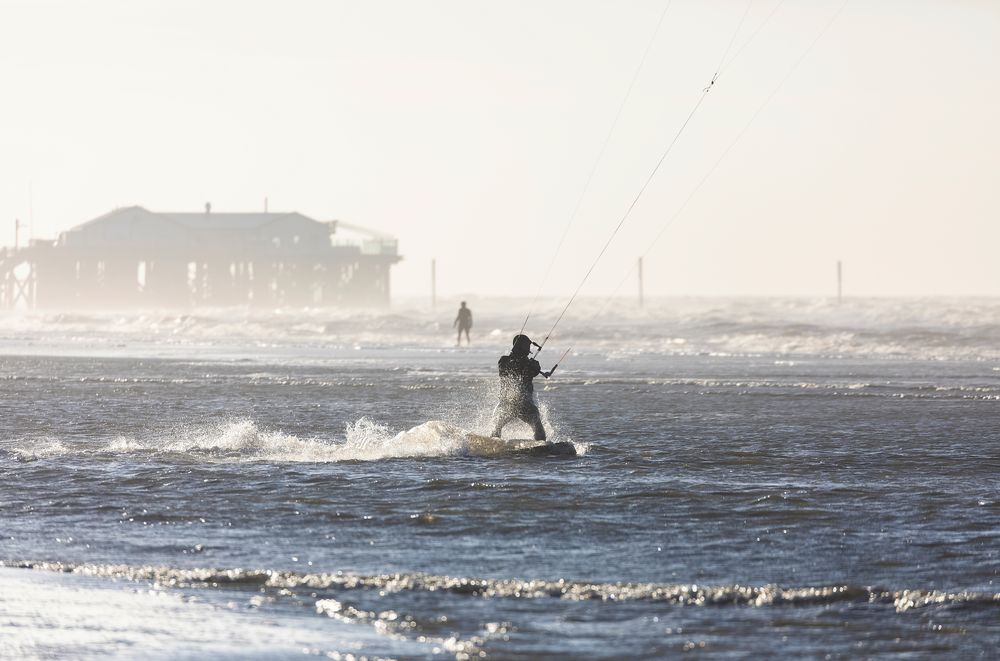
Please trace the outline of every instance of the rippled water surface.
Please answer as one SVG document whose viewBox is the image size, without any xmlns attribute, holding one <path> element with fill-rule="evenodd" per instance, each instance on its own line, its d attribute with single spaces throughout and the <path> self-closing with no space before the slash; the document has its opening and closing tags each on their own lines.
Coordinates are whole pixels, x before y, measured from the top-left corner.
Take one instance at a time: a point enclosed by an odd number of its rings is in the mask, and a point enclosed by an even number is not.
<svg viewBox="0 0 1000 661">
<path fill-rule="evenodd" d="M 1000 303 L 989 301 L 867 301 L 843 307 L 803 301 L 686 301 L 631 315 L 581 313 L 540 357 L 545 367 L 573 342 L 570 357 L 538 394 L 553 440 L 572 443 L 572 456 L 483 439 L 494 398 L 494 364 L 522 319 L 499 303 L 479 305 L 474 347 L 451 348 L 450 316 L 406 310 L 356 316 L 317 311 L 279 315 L 11 316 L 0 322 L 0 485 L 2 571 L 0 602 L 0 652 L 74 656 L 143 650 L 176 657 L 201 651 L 221 659 L 250 653 L 226 635 L 235 625 L 248 632 L 262 658 L 334 653 L 380 657 L 603 658 L 668 656 L 687 650 L 704 654 L 872 655 L 887 652 L 992 657 L 1000 642 L 1000 350 Z M 164 608 L 167 631 L 129 627 L 129 635 L 73 637 L 75 619 L 56 616 L 86 597 L 132 614 Z M 35 627 L 11 626 L 33 612 Z M 149 588 L 169 601 L 147 602 Z"/>
</svg>

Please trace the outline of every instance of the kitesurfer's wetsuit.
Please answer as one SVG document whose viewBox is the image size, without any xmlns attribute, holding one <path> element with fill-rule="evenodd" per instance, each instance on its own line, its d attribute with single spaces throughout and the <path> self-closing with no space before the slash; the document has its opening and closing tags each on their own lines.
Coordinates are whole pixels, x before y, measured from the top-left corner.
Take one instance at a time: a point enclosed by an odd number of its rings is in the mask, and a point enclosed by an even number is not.
<svg viewBox="0 0 1000 661">
<path fill-rule="evenodd" d="M 538 408 L 534 398 L 533 378 L 542 373 L 539 362 L 533 359 L 526 353 L 522 354 L 515 349 L 511 355 L 502 356 L 498 363 L 500 382 L 499 402 L 493 413 L 494 428 L 492 436 L 499 438 L 504 426 L 513 420 L 518 419 L 532 426 L 535 440 L 546 440 L 546 435 Z"/>
</svg>

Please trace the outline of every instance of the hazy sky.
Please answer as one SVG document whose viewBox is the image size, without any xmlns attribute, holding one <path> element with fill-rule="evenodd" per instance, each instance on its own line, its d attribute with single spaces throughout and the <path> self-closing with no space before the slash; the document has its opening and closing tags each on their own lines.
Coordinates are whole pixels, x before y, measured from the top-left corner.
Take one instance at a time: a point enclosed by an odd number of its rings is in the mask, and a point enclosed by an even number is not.
<svg viewBox="0 0 1000 661">
<path fill-rule="evenodd" d="M 394 269 L 394 293 L 411 296 L 428 292 L 430 258 L 438 259 L 439 294 L 535 294 L 667 0 L 482 2 L 474 1 L 90 1 L 0 0 L 0 244 L 14 244 L 14 218 L 34 219 L 33 235 L 43 239 L 119 206 L 138 204 L 156 211 L 245 210 L 296 210 L 321 220 L 341 219 L 396 234 L 405 260 Z M 649 294 L 828 294 L 834 290 L 835 261 L 844 259 L 846 291 L 857 294 L 1000 294 L 1000 73 L 1000 1 L 852 0 L 657 244 L 651 241 L 843 4 L 840 0 L 753 0 L 729 55 L 739 52 L 697 112 L 583 292 L 610 294 L 644 252 Z M 747 0 L 673 0 L 544 291 L 560 295 L 573 290 L 710 79 L 748 6 Z M 745 49 L 739 50 L 777 5 L 777 12 Z"/>
</svg>

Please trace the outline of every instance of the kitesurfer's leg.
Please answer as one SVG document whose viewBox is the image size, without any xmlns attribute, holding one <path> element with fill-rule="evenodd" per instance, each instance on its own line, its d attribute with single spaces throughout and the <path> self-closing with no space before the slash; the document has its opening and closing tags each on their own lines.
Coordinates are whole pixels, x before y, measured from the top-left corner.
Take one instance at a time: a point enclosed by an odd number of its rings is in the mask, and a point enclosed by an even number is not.
<svg viewBox="0 0 1000 661">
<path fill-rule="evenodd" d="M 547 438 L 538 407 L 532 402 L 527 402 L 523 405 L 523 409 L 520 418 L 533 428 L 534 440 L 546 440 Z"/>
<path fill-rule="evenodd" d="M 495 408 L 492 417 L 494 429 L 490 436 L 497 438 L 501 437 L 503 427 L 514 418 L 509 406 L 505 406 L 501 401 Z"/>
<path fill-rule="evenodd" d="M 535 440 L 541 440 L 543 441 L 547 439 L 546 431 L 545 430 L 540 417 L 537 414 L 532 422 L 533 431 Z"/>
</svg>

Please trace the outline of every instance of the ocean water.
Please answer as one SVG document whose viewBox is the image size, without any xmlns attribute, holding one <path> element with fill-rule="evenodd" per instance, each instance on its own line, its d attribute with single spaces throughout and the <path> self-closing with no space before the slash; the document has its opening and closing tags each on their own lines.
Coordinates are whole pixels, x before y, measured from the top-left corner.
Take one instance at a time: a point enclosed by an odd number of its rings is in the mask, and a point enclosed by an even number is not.
<svg viewBox="0 0 1000 661">
<path fill-rule="evenodd" d="M 414 301 L 381 312 L 216 310 L 193 313 L 16 313 L 0 320 L 0 657 L 49 658 L 541 658 L 545 659 L 782 656 L 996 658 L 1000 633 L 1000 301 L 991 299 L 806 300 L 802 299 L 683 299 L 654 301 L 641 311 L 624 302 L 585 301 L 573 309 L 539 357 L 545 368 L 570 349 L 554 378 L 536 386 L 551 440 L 572 442 L 576 455 L 551 456 L 523 441 L 527 427 L 510 427 L 502 444 L 483 439 L 495 399 L 495 363 L 521 325 L 528 300 L 469 300 L 476 320 L 472 347 L 455 349 L 450 306 L 435 312 Z M 538 340 L 549 329 L 560 302 L 546 300 L 526 328 Z"/>
</svg>

